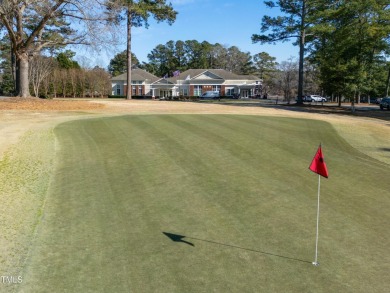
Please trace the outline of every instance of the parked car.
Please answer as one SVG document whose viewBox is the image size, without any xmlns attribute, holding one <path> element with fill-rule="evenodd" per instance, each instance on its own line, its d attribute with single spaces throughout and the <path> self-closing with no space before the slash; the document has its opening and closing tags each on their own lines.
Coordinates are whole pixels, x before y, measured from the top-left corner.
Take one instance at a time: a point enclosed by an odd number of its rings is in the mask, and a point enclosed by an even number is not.
<svg viewBox="0 0 390 293">
<path fill-rule="evenodd" d="M 303 102 L 312 102 L 312 100 L 310 96 L 308 95 L 302 97 Z M 298 101 L 298 97 L 296 97 L 296 101 Z"/>
<path fill-rule="evenodd" d="M 364 103 L 368 103 L 369 102 L 371 104 L 379 104 L 380 102 L 380 98 L 373 97 L 369 97 L 369 98 L 365 96 L 360 98 L 360 102 Z"/>
<path fill-rule="evenodd" d="M 219 91 L 207 91 L 201 95 L 200 98 L 203 99 L 218 99 L 220 96 Z"/>
<path fill-rule="evenodd" d="M 390 110 L 390 97 L 385 97 L 387 98 L 383 98 L 380 103 L 379 105 L 381 110 L 385 109 Z"/>
<path fill-rule="evenodd" d="M 321 95 L 309 95 L 307 99 L 308 99 L 312 102 L 327 102 L 327 99 L 324 97 L 319 96 Z"/>
<path fill-rule="evenodd" d="M 370 104 L 379 104 L 380 101 L 378 101 L 378 98 L 372 97 L 371 96 L 369 100 Z"/>
</svg>

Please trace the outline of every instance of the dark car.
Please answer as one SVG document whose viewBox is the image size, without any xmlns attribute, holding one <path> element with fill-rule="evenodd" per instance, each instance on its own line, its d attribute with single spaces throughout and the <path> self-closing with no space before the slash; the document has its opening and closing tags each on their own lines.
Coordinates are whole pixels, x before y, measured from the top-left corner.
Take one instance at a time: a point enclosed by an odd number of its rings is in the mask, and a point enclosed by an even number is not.
<svg viewBox="0 0 390 293">
<path fill-rule="evenodd" d="M 390 97 L 385 97 L 387 98 L 383 98 L 380 103 L 379 105 L 381 110 L 385 109 L 390 110 Z"/>
<path fill-rule="evenodd" d="M 370 104 L 379 104 L 380 103 L 380 99 L 379 98 L 371 97 L 370 98 Z"/>
<path fill-rule="evenodd" d="M 371 104 L 379 104 L 380 102 L 380 98 L 372 97 L 361 97 L 360 102 L 364 103 L 368 103 L 369 102 Z"/>
</svg>

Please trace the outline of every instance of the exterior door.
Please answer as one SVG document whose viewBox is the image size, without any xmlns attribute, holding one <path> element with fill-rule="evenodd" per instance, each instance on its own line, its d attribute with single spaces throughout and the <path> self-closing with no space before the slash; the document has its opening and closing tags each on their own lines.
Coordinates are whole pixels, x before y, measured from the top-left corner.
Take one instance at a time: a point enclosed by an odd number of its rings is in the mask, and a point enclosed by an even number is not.
<svg viewBox="0 0 390 293">
<path fill-rule="evenodd" d="M 160 97 L 166 97 L 164 98 L 171 97 L 172 95 L 172 91 L 170 90 L 160 90 Z"/>
</svg>

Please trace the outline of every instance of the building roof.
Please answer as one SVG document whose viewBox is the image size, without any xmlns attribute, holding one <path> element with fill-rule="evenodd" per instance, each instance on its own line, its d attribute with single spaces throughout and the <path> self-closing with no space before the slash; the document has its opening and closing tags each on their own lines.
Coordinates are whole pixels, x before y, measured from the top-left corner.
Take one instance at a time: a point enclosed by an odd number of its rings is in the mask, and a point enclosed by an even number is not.
<svg viewBox="0 0 390 293">
<path fill-rule="evenodd" d="M 168 80 L 174 81 L 179 80 L 185 80 L 188 76 L 191 80 L 192 79 L 203 74 L 203 73 L 208 72 L 222 79 L 227 80 L 254 80 L 252 81 L 260 80 L 260 78 L 253 75 L 239 75 L 223 69 L 189 69 L 179 74 L 181 75 L 178 76 L 169 78 Z"/>
<path fill-rule="evenodd" d="M 244 78 L 242 79 L 257 81 L 261 79 L 257 76 L 253 75 L 239 75 Z"/>
<path fill-rule="evenodd" d="M 160 79 L 160 78 L 142 69 L 137 68 L 131 70 L 131 79 L 134 80 L 146 80 L 146 79 L 150 80 L 150 83 L 152 83 Z M 127 79 L 127 72 L 125 73 L 114 77 L 110 80 L 116 81 L 115 80 L 120 81 L 124 80 L 125 82 Z"/>
<path fill-rule="evenodd" d="M 256 81 L 261 79 L 257 76 L 251 75 L 239 75 L 223 69 L 189 69 L 180 73 L 178 76 L 167 78 L 165 80 L 172 83 L 176 83 L 177 80 L 185 80 L 189 77 L 191 80 L 204 74 L 211 74 L 215 79 L 228 80 L 245 80 Z M 146 80 L 146 79 L 150 81 L 150 83 L 154 83 L 165 78 L 158 77 L 142 69 L 136 69 L 132 69 L 132 74 L 131 78 L 134 82 L 134 80 Z M 120 75 L 116 76 L 111 79 L 113 81 L 127 81 L 127 73 L 125 73 Z"/>
</svg>

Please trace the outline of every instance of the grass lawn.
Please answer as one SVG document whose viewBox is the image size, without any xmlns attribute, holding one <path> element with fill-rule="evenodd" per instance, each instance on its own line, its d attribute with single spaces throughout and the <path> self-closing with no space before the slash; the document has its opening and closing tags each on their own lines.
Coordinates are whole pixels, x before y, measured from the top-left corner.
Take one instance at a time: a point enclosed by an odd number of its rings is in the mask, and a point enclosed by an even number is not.
<svg viewBox="0 0 390 293">
<path fill-rule="evenodd" d="M 55 130 L 57 152 L 55 166 L 42 218 L 23 273 L 23 283 L 13 287 L 19 292 L 354 292 L 389 292 L 389 213 L 390 167 L 358 152 L 343 140 L 329 124 L 312 120 L 250 116 L 218 115 L 148 115 L 82 120 L 60 124 Z M 321 209 L 319 251 L 319 268 L 310 264 L 314 259 L 317 196 L 317 176 L 307 169 L 321 141 L 330 177 L 321 181 Z M 174 242 L 162 232 L 186 236 L 182 242 Z"/>
</svg>

